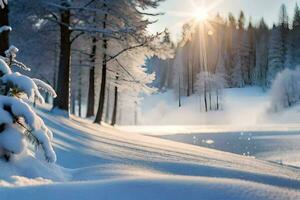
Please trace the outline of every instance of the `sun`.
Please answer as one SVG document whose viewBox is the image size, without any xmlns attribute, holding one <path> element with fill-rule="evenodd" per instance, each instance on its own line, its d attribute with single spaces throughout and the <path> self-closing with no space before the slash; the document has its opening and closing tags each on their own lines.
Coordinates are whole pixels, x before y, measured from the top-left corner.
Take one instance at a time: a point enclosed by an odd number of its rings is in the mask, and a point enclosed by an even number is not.
<svg viewBox="0 0 300 200">
<path fill-rule="evenodd" d="M 198 8 L 194 10 L 193 14 L 194 18 L 198 20 L 199 21 L 203 21 L 207 19 L 208 17 L 208 12 L 206 8 L 202 7 L 198 7 Z"/>
</svg>

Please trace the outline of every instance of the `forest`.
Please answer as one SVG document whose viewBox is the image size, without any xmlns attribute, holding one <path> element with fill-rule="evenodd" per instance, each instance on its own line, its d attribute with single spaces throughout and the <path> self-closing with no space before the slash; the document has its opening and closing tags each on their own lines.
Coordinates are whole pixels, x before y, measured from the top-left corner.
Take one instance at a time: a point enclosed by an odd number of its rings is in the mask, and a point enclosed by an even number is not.
<svg viewBox="0 0 300 200">
<path fill-rule="evenodd" d="M 43 80 L 57 90 L 58 97 L 54 100 L 48 95 L 43 93 L 47 102 L 53 104 L 53 109 L 58 108 L 59 112 L 63 111 L 66 115 L 73 114 L 81 117 L 94 118 L 95 123 L 106 122 L 112 124 L 137 124 L 140 111 L 140 103 L 145 95 L 173 88 L 177 92 L 178 105 L 182 106 L 181 97 L 196 94 L 204 97 L 202 104 L 204 111 L 222 109 L 223 89 L 236 87 L 259 86 L 266 90 L 271 88 L 277 75 L 285 69 L 294 70 L 299 63 L 300 51 L 300 13 L 298 5 L 295 6 L 294 16 L 289 18 L 285 5 L 280 6 L 277 23 L 270 27 L 261 19 L 258 23 L 252 21 L 250 17 L 246 17 L 243 11 L 236 17 L 229 13 L 227 18 L 218 14 L 203 22 L 193 19 L 183 25 L 181 38 L 177 41 L 172 40 L 171 33 L 167 30 L 154 34 L 149 34 L 146 27 L 156 22 L 152 19 L 162 14 L 158 12 L 147 12 L 151 8 L 158 8 L 160 1 L 151 2 L 143 1 L 129 3 L 121 1 L 52 1 L 45 4 L 37 0 L 28 4 L 22 0 L 11 1 L 9 6 L 1 10 L 1 19 L 0 23 L 2 27 L 0 53 L 4 56 L 10 40 L 21 50 L 18 57 L 30 66 L 34 66 L 30 73 Z M 295 92 L 279 89 L 274 94 L 274 107 L 289 107 L 298 102 L 299 98 L 294 96 L 282 99 L 278 97 L 280 93 L 288 93 L 292 95 Z M 6 26 L 12 26 L 14 31 L 6 30 Z"/>
<path fill-rule="evenodd" d="M 202 200 L 275 200 L 300 199 L 300 66 L 300 9 L 296 3 L 292 17 L 291 0 L 286 6 L 284 0 L 255 0 L 247 1 L 225 0 L 100 0 L 0 0 L 0 200 L 92 200 L 96 199 L 115 200 Z M 258 21 L 251 20 L 250 6 L 257 8 L 257 16 L 265 16 L 264 11 L 279 10 L 278 19 L 271 15 Z M 159 32 L 154 27 L 160 23 Z M 177 30 L 180 36 L 175 36 Z"/>
<path fill-rule="evenodd" d="M 204 96 L 203 106 L 203 110 L 218 110 L 222 108 L 219 105 L 218 98 L 222 99 L 222 88 L 241 88 L 249 86 L 258 86 L 267 91 L 272 88 L 273 83 L 279 73 L 289 69 L 291 75 L 300 63 L 300 11 L 298 5 L 296 4 L 293 18 L 288 16 L 286 7 L 284 4 L 279 8 L 278 22 L 274 23 L 272 27 L 268 27 L 263 18 L 257 23 L 251 21 L 251 16 L 248 20 L 242 10 L 237 18 L 230 13 L 226 18 L 218 14 L 203 23 L 194 19 L 184 25 L 182 29 L 182 36 L 178 43 L 174 44 L 170 41 L 174 47 L 176 53 L 175 58 L 163 60 L 155 56 L 147 60 L 147 65 L 150 72 L 155 72 L 156 78 L 153 85 L 161 90 L 174 89 L 178 94 L 179 106 L 181 106 L 180 98 L 184 96 L 190 96 L 197 93 Z M 299 82 L 287 83 L 288 75 L 282 80 L 278 80 L 279 83 L 273 84 L 277 87 L 272 90 L 274 102 L 275 107 L 290 107 L 299 101 L 299 96 L 294 94 L 299 92 Z M 294 80 L 298 79 L 300 75 L 295 75 Z M 287 88 L 282 88 L 285 84 Z"/>
</svg>

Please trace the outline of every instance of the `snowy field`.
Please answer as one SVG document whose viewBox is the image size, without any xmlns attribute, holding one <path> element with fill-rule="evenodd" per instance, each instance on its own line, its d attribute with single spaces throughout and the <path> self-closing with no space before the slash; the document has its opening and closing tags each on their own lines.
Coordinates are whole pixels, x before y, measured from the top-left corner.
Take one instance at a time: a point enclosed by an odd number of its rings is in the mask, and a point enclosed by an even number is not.
<svg viewBox="0 0 300 200">
<path fill-rule="evenodd" d="M 8 163 L 0 161 L 1 170 L 0 175 L 0 198 L 5 200 L 26 199 L 34 200 L 47 199 L 161 199 L 188 199 L 222 200 L 227 199 L 234 200 L 279 199 L 300 199 L 300 169 L 284 166 L 251 158 L 209 149 L 187 144 L 179 143 L 158 138 L 132 133 L 131 134 L 108 127 L 100 127 L 83 120 L 76 118 L 69 120 L 47 113 L 39 112 L 46 123 L 54 131 L 55 145 L 55 150 L 57 154 L 58 160 L 56 165 L 50 165 L 35 159 L 29 155 L 24 155 L 14 158 L 12 162 Z"/>
<path fill-rule="evenodd" d="M 162 138 L 215 149 L 246 156 L 250 156 L 286 165 L 292 165 L 300 168 L 300 107 L 297 106 L 288 110 L 273 114 L 268 111 L 270 104 L 270 98 L 268 93 L 264 92 L 261 88 L 253 87 L 238 89 L 229 89 L 225 90 L 225 99 L 223 111 L 219 112 L 205 113 L 193 109 L 199 107 L 199 98 L 194 96 L 184 99 L 183 108 L 178 108 L 176 99 L 171 92 L 160 94 L 146 98 L 144 102 L 143 117 L 143 121 L 151 124 L 158 124 L 150 119 L 163 118 L 158 122 L 163 126 L 141 126 L 138 128 L 122 127 L 123 130 L 134 132 L 138 132 L 149 135 L 155 135 Z M 155 109 L 147 109 L 148 105 Z M 185 126 L 177 126 L 173 124 L 181 124 Z"/>
<path fill-rule="evenodd" d="M 146 97 L 142 103 L 141 115 L 140 125 L 175 125 L 194 126 L 194 129 L 203 125 L 208 128 L 212 128 L 215 124 L 217 130 L 220 126 L 222 131 L 235 128 L 236 130 L 247 129 L 255 130 L 266 129 L 276 129 L 282 127 L 282 124 L 288 124 L 287 128 L 296 128 L 300 122 L 300 107 L 297 106 L 289 110 L 274 114 L 272 114 L 268 111 L 270 108 L 270 95 L 258 87 L 250 87 L 244 88 L 225 89 L 224 94 L 223 110 L 206 113 L 201 110 L 199 104 L 201 98 L 197 95 L 182 98 L 182 107 L 178 109 L 178 101 L 176 96 L 173 91 L 170 91 Z"/>
</svg>

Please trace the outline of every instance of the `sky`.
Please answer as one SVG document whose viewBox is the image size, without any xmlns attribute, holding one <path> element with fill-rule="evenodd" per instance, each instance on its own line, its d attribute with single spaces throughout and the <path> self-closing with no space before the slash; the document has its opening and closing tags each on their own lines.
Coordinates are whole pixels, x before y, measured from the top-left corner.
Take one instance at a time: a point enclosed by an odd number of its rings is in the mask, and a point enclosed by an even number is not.
<svg viewBox="0 0 300 200">
<path fill-rule="evenodd" d="M 173 39 L 180 38 L 181 28 L 184 22 L 188 21 L 193 15 L 197 7 L 209 8 L 209 15 L 213 15 L 219 13 L 223 16 L 227 16 L 228 12 L 232 12 L 236 17 L 242 9 L 249 20 L 251 15 L 251 17 L 254 24 L 256 23 L 263 17 L 267 23 L 270 27 L 274 22 L 278 21 L 279 9 L 282 4 L 286 4 L 287 8 L 290 18 L 292 18 L 296 1 L 300 6 L 300 0 L 165 0 L 155 12 L 164 12 L 165 14 L 155 18 L 159 21 L 150 27 L 151 32 L 158 32 L 163 30 L 167 27 L 171 31 Z"/>
</svg>

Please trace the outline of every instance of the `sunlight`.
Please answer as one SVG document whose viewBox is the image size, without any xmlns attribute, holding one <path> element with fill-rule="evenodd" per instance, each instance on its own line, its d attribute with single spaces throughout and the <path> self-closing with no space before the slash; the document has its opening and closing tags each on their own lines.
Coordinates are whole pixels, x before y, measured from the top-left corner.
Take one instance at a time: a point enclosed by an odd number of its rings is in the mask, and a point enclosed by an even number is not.
<svg viewBox="0 0 300 200">
<path fill-rule="evenodd" d="M 203 21 L 207 19 L 208 17 L 208 12 L 206 8 L 202 7 L 198 7 L 194 12 L 193 14 L 194 18 L 198 20 L 199 21 Z"/>
</svg>

